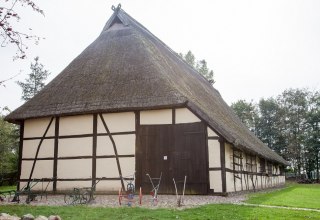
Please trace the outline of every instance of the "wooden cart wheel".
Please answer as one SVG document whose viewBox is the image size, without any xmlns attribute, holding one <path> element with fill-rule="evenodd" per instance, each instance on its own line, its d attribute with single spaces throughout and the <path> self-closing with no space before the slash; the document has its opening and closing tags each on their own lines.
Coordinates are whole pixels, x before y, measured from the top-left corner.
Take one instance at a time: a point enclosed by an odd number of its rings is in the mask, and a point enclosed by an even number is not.
<svg viewBox="0 0 320 220">
<path fill-rule="evenodd" d="M 122 202 L 122 189 L 119 189 L 118 201 L 120 206 L 121 206 Z"/>
<path fill-rule="evenodd" d="M 140 186 L 139 195 L 139 204 L 142 205 L 142 189 Z"/>
</svg>

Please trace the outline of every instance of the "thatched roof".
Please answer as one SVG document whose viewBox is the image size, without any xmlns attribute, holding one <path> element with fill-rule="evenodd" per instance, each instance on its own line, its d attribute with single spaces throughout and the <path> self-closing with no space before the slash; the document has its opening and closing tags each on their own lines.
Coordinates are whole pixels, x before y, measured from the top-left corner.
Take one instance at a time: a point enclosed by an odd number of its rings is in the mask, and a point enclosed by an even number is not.
<svg viewBox="0 0 320 220">
<path fill-rule="evenodd" d="M 56 116 L 82 114 L 96 112 L 110 112 L 145 109 L 153 109 L 177 106 L 186 106 L 196 113 L 229 142 L 240 148 L 282 164 L 287 164 L 287 162 L 265 145 L 247 129 L 224 101 L 217 90 L 211 86 L 207 80 L 179 57 L 176 53 L 119 7 L 114 9 L 114 13 L 108 21 L 97 39 L 90 45 L 41 91 L 30 100 L 7 116 L 6 120 L 17 123 L 25 119 L 49 116 Z"/>
</svg>

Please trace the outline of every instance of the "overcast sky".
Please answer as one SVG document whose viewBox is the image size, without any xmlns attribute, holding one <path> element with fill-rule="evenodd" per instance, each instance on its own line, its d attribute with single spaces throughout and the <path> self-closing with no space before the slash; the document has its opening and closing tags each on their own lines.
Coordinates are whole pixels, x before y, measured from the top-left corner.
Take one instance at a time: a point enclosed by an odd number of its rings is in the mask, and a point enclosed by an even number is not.
<svg viewBox="0 0 320 220">
<path fill-rule="evenodd" d="M 320 0 L 220 0 L 174 1 L 122 0 L 121 4 L 123 9 L 175 51 L 185 53 L 190 50 L 194 53 L 197 59 L 206 59 L 210 69 L 214 70 L 216 83 L 214 85 L 220 92 L 225 101 L 229 104 L 240 99 L 257 101 L 261 98 L 266 98 L 277 95 L 289 88 L 308 88 L 312 90 L 320 90 Z M 45 38 L 39 45 L 29 44 L 28 55 L 27 59 L 12 61 L 15 51 L 14 46 L 0 47 L 0 81 L 21 72 L 15 79 L 7 82 L 5 87 L 0 87 L 0 107 L 8 106 L 12 110 L 21 105 L 21 89 L 14 81 L 19 80 L 24 80 L 30 71 L 30 63 L 35 56 L 40 56 L 40 62 L 51 72 L 50 81 L 58 74 L 91 43 L 97 38 L 106 22 L 112 14 L 111 5 L 117 5 L 121 1 L 103 0 L 80 1 L 76 0 L 36 0 L 37 5 L 45 11 L 45 17 L 26 8 L 22 10 L 21 19 L 18 25 L 21 31 L 32 28 L 32 33 Z"/>
</svg>

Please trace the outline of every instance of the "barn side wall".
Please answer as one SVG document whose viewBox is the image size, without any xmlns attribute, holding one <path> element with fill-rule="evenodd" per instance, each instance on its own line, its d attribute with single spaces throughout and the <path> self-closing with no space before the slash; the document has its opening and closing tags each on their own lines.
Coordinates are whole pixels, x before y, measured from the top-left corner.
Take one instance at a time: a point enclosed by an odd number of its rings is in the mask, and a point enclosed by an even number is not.
<svg viewBox="0 0 320 220">
<path fill-rule="evenodd" d="M 281 165 L 275 163 L 264 159 L 255 155 L 242 151 L 234 147 L 232 144 L 227 143 L 225 144 L 226 178 L 226 184 L 227 192 L 234 192 L 248 190 L 255 190 L 273 187 L 279 186 L 285 184 L 285 175 L 282 171 Z"/>
</svg>

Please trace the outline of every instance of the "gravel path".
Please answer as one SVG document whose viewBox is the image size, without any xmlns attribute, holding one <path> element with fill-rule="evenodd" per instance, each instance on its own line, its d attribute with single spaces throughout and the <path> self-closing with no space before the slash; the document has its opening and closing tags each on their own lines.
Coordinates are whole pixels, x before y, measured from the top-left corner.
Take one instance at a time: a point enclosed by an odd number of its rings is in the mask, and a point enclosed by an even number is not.
<svg viewBox="0 0 320 220">
<path fill-rule="evenodd" d="M 188 195 L 184 197 L 184 205 L 180 208 L 190 208 L 208 204 L 227 203 L 238 203 L 243 202 L 247 197 L 243 194 L 241 195 L 237 195 L 225 197 L 219 196 L 194 196 Z M 177 208 L 177 200 L 176 196 L 172 195 L 158 195 L 158 203 L 156 206 L 152 204 L 151 195 L 144 195 L 142 201 L 141 207 L 148 208 Z M 119 207 L 118 199 L 118 195 L 96 195 L 95 200 L 89 203 L 88 206 L 93 207 Z M 64 201 L 64 195 L 48 195 L 47 199 L 38 197 L 37 201 L 33 201 L 29 204 L 32 205 L 61 206 L 66 205 Z M 138 196 L 135 196 L 132 206 L 139 206 L 139 200 Z M 4 204 L 17 204 L 15 203 L 11 203 L 9 199 L 4 200 L 6 201 L 0 202 L 0 206 Z M 25 204 L 26 196 L 21 196 L 21 200 L 20 204 Z M 123 206 L 127 206 L 127 200 L 123 200 Z"/>
</svg>

